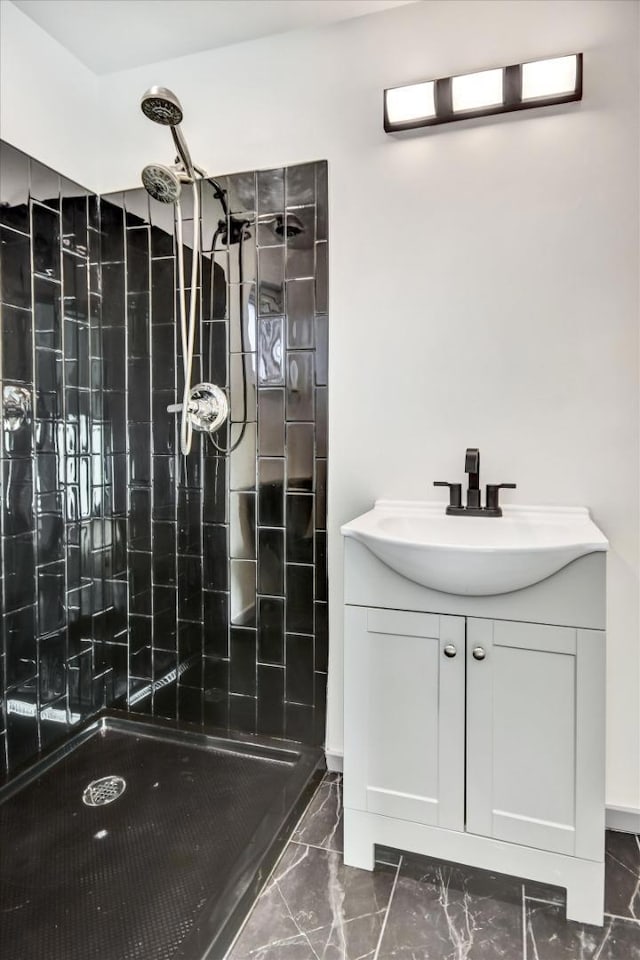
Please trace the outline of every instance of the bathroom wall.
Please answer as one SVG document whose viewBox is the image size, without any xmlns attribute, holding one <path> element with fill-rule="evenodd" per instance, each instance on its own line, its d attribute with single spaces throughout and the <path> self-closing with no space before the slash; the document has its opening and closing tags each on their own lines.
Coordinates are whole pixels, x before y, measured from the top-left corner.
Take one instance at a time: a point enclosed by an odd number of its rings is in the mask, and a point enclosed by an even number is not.
<svg viewBox="0 0 640 960">
<path fill-rule="evenodd" d="M 121 578 L 126 569 L 126 503 L 111 448 L 117 449 L 116 437 L 125 435 L 126 420 L 116 421 L 102 401 L 100 387 L 107 373 L 103 360 L 101 335 L 100 254 L 98 197 L 0 141 L 0 320 L 2 392 L 5 403 L 0 457 L 2 567 L 0 673 L 0 772 L 2 776 L 67 734 L 80 721 L 127 692 L 127 618 L 126 587 Z M 6 403 L 14 390 L 22 391 L 28 405 L 25 419 Z"/>
<path fill-rule="evenodd" d="M 328 747 L 338 755 L 342 744 L 341 669 L 341 522 L 368 507 L 375 496 L 414 497 L 429 495 L 431 480 L 461 477 L 463 448 L 472 443 L 482 446 L 484 480 L 515 480 L 519 485 L 508 501 L 588 504 L 610 539 L 608 653 L 608 803 L 640 808 L 639 456 L 638 271 L 638 5 L 620 0 L 426 1 L 325 29 L 289 34 L 100 78 L 100 183 L 106 191 L 136 184 L 141 165 L 156 157 L 171 157 L 164 131 L 148 123 L 138 111 L 139 94 L 153 81 L 175 87 L 186 106 L 185 126 L 195 155 L 211 169 L 241 170 L 328 157 L 330 181 L 332 327 L 329 364 L 331 377 L 329 543 L 332 612 Z M 450 126 L 414 136 L 392 138 L 381 131 L 382 90 L 384 86 L 572 51 L 585 53 L 585 93 L 581 104 Z M 51 40 L 48 61 L 41 30 L 38 63 L 32 63 L 23 40 L 38 28 L 16 10 L 3 22 L 2 125 L 8 140 L 26 136 L 24 116 L 37 120 L 50 105 L 25 94 L 21 71 L 25 62 L 36 72 L 55 62 L 60 50 Z M 67 162 L 77 162 L 76 140 L 85 130 L 84 92 L 69 90 L 65 144 Z M 42 157 L 52 148 L 44 125 L 33 124 Z M 21 61 L 3 54 L 16 38 L 23 41 Z M 97 188 L 94 166 L 87 157 L 85 181 Z"/>
<path fill-rule="evenodd" d="M 327 322 L 327 163 L 314 163 L 218 178 L 234 224 L 229 222 L 211 184 L 202 184 L 201 263 L 193 382 L 212 381 L 230 392 L 231 422 L 213 436 L 218 446 L 195 432 L 192 453 L 185 459 L 177 453 L 178 418 L 166 408 L 183 397 L 182 346 L 176 318 L 177 261 L 173 238 L 173 207 L 150 201 L 142 188 L 102 197 L 101 212 L 104 238 L 102 269 L 104 350 L 110 375 L 104 383 L 106 404 L 113 398 L 125 405 L 128 427 L 121 459 L 122 482 L 129 489 L 127 572 L 129 615 L 129 698 L 133 711 L 319 743 L 324 738 L 327 655 L 326 494 Z M 186 277 L 191 277 L 193 206 L 187 190 L 182 201 Z"/>
<path fill-rule="evenodd" d="M 198 161 L 217 170 L 267 167 L 326 155 L 330 163 L 331 278 L 329 543 L 331 600 L 328 749 L 339 754 L 342 744 L 341 663 L 342 522 L 368 508 L 376 497 L 430 497 L 433 479 L 462 479 L 464 447 L 479 444 L 483 455 L 483 482 L 515 481 L 519 487 L 504 502 L 587 504 L 610 539 L 608 598 L 608 803 L 640 808 L 639 444 L 638 285 L 638 4 L 584 0 L 517 2 L 423 2 L 316 31 L 285 35 L 115 74 L 103 79 L 103 182 L 117 186 L 133 183 L 143 162 L 168 154 L 165 133 L 138 115 L 138 97 L 150 83 L 162 82 L 177 90 L 185 106 L 185 128 Z M 386 86 L 574 51 L 585 51 L 584 99 L 580 104 L 448 126 L 415 136 L 389 137 L 382 130 L 382 90 Z M 108 144 L 127 141 L 114 158 Z"/>
</svg>

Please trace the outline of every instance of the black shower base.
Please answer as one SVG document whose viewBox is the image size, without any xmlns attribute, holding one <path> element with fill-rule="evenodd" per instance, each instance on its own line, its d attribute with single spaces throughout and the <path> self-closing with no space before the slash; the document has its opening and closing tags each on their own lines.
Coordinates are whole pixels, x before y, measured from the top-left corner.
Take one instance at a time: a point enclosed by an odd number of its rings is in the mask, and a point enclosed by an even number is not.
<svg viewBox="0 0 640 960">
<path fill-rule="evenodd" d="M 221 960 L 251 902 L 271 868 L 318 775 L 322 751 L 292 743 L 238 735 L 217 736 L 106 714 L 95 720 L 63 745 L 0 790 L 0 958 L 13 960 Z M 82 796 L 89 782 L 108 776 L 124 778 L 127 786 L 117 799 L 103 806 L 87 806 Z"/>
</svg>

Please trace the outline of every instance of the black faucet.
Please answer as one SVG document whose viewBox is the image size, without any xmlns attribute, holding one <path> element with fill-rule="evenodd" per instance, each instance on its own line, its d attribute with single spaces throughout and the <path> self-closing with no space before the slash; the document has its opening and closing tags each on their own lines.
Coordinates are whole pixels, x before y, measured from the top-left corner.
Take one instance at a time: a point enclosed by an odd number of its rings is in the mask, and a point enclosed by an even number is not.
<svg viewBox="0 0 640 960">
<path fill-rule="evenodd" d="M 478 448 L 467 448 L 465 458 L 465 471 L 468 475 L 467 503 L 466 507 L 462 507 L 462 487 L 461 483 L 434 482 L 434 486 L 445 486 L 449 488 L 450 502 L 446 509 L 447 515 L 464 516 L 501 517 L 502 513 L 499 503 L 499 490 L 504 488 L 515 489 L 517 485 L 513 483 L 491 484 L 486 486 L 486 505 L 482 508 L 479 477 L 480 473 L 480 452 Z"/>
<path fill-rule="evenodd" d="M 467 510 L 481 508 L 481 497 L 479 484 L 480 466 L 480 452 L 478 448 L 467 448 L 465 458 L 465 472 L 469 475 L 467 495 Z"/>
</svg>

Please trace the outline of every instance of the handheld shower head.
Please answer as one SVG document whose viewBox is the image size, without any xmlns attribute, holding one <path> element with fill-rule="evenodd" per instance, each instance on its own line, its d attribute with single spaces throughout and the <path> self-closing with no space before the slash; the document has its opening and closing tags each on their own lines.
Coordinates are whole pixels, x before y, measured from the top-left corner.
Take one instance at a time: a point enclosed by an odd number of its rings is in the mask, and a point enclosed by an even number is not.
<svg viewBox="0 0 640 960">
<path fill-rule="evenodd" d="M 161 164 L 149 164 L 143 168 L 141 178 L 144 187 L 152 198 L 164 203 L 174 203 L 179 199 L 181 191 L 181 183 L 175 172 L 168 167 Z"/>
<path fill-rule="evenodd" d="M 170 127 L 173 140 L 186 172 L 191 177 L 196 176 L 188 148 L 180 127 L 183 117 L 183 111 L 180 102 L 175 94 L 167 88 L 159 86 L 153 86 L 146 91 L 141 100 L 141 108 L 146 117 L 157 123 Z"/>
<path fill-rule="evenodd" d="M 180 124 L 183 118 L 183 111 L 179 100 L 175 94 L 167 88 L 159 86 L 154 86 L 145 92 L 141 100 L 141 108 L 144 114 L 151 120 L 160 124 L 174 127 Z"/>
</svg>

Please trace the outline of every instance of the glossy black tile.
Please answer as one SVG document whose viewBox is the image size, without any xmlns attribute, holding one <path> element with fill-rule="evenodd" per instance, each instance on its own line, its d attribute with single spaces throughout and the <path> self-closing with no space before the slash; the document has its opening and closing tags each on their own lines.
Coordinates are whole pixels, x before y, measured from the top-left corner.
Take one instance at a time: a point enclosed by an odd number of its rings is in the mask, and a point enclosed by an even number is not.
<svg viewBox="0 0 640 960">
<path fill-rule="evenodd" d="M 258 214 L 275 213 L 284 211 L 284 170 L 280 168 L 269 170 L 257 171 L 257 208 Z"/>
<path fill-rule="evenodd" d="M 285 477 L 285 461 L 281 459 L 260 458 L 258 462 L 258 521 L 261 526 L 280 527 L 284 526 L 284 499 Z"/>
<path fill-rule="evenodd" d="M 312 492 L 314 484 L 314 455 L 315 431 L 313 423 L 288 423 L 286 427 L 287 449 L 287 490 Z"/>
<path fill-rule="evenodd" d="M 283 321 L 281 317 L 269 319 L 263 317 L 258 322 L 258 381 L 261 386 L 276 386 L 284 384 Z"/>
<path fill-rule="evenodd" d="M 314 560 L 314 499 L 312 494 L 287 494 L 286 501 L 286 553 L 288 563 L 312 564 Z"/>
<path fill-rule="evenodd" d="M 225 591 L 229 588 L 228 571 L 228 527 L 223 524 L 203 524 L 203 586 L 207 589 L 218 591 Z"/>
<path fill-rule="evenodd" d="M 286 201 L 287 207 L 314 203 L 316 199 L 316 189 L 315 170 L 316 164 L 311 163 L 292 166 L 286 168 Z"/>
<path fill-rule="evenodd" d="M 311 635 L 313 631 L 313 605 L 314 571 L 313 566 L 298 566 L 287 563 L 286 568 L 286 629 L 288 633 L 302 633 Z"/>
<path fill-rule="evenodd" d="M 2 203 L 0 203 L 0 223 L 25 232 L 29 231 L 29 159 L 25 154 L 6 143 L 0 141 L 0 165 L 3 181 L 7 186 L 6 193 L 3 189 Z"/>
<path fill-rule="evenodd" d="M 287 324 L 287 347 L 291 349 L 312 349 L 314 345 L 314 320 L 315 304 L 314 283 L 312 279 L 288 280 L 286 284 Z"/>
<path fill-rule="evenodd" d="M 29 309 L 31 305 L 31 289 L 30 246 L 29 237 L 8 228 L 0 227 L 0 300 L 3 304 Z"/>
<path fill-rule="evenodd" d="M 203 596 L 204 602 L 204 652 L 206 656 L 229 657 L 229 593 L 205 591 Z"/>
<path fill-rule="evenodd" d="M 258 591 L 262 594 L 279 596 L 284 594 L 284 543 L 285 533 L 284 529 L 260 528 L 258 532 Z"/>
<path fill-rule="evenodd" d="M 300 703 L 312 706 L 314 702 L 314 642 L 313 637 L 287 633 L 286 638 L 286 698 L 288 702 Z"/>
<path fill-rule="evenodd" d="M 86 193 L 69 181 L 62 181 L 61 191 L 62 243 L 64 250 L 70 250 L 84 257 L 88 252 L 88 214 Z"/>
<path fill-rule="evenodd" d="M 256 693 L 257 655 L 257 644 L 256 631 L 252 629 L 246 629 L 238 627 L 232 627 L 230 637 L 230 693 L 253 697 Z"/>
<path fill-rule="evenodd" d="M 258 420 L 258 456 L 263 457 L 281 457 L 285 454 L 284 390 L 276 388 L 258 390 L 257 412 Z"/>
<path fill-rule="evenodd" d="M 60 216 L 58 212 L 34 202 L 31 209 L 31 222 L 34 272 L 59 281 L 61 275 L 60 222 Z"/>
<path fill-rule="evenodd" d="M 285 246 L 280 246 L 261 247 L 258 252 L 258 312 L 261 317 L 270 315 L 283 316 L 284 310 Z"/>
<path fill-rule="evenodd" d="M 273 597 L 259 597 L 258 632 L 258 660 L 263 663 L 284 664 L 284 599 Z"/>
<path fill-rule="evenodd" d="M 314 417 L 314 356 L 312 351 L 298 352 L 290 351 L 287 355 L 286 419 L 297 421 L 312 421 Z"/>
<path fill-rule="evenodd" d="M 30 311 L 4 305 L 0 307 L 2 332 L 2 376 L 4 380 L 30 382 L 33 378 L 32 349 L 32 317 Z"/>
<path fill-rule="evenodd" d="M 61 290 L 60 285 L 40 277 L 34 277 L 34 294 L 33 317 L 35 340 L 36 346 L 52 350 L 62 351 L 62 317 Z"/>
<path fill-rule="evenodd" d="M 315 206 L 306 206 L 286 211 L 286 275 L 288 279 L 306 277 L 313 278 L 314 272 L 314 259 L 315 223 L 316 211 Z"/>
</svg>

